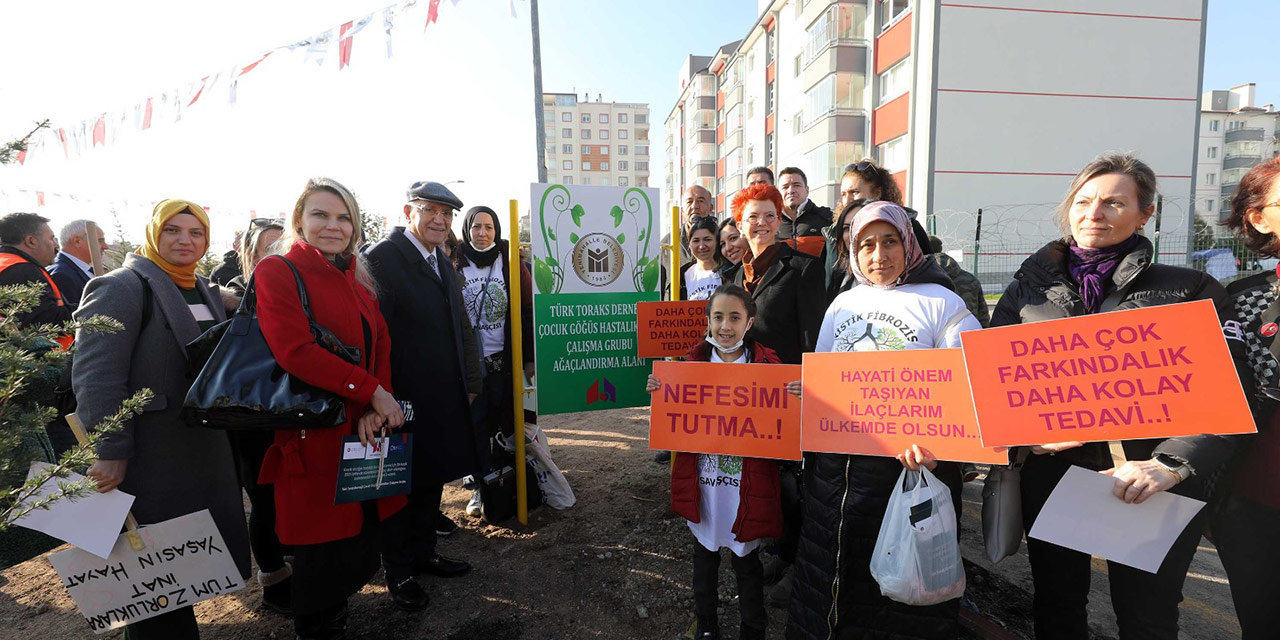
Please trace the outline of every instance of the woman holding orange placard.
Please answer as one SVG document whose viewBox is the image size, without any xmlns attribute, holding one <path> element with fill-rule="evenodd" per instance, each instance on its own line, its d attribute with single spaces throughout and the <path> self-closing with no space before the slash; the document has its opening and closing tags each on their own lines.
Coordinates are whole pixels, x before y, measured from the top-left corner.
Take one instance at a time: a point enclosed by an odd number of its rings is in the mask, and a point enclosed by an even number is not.
<svg viewBox="0 0 1280 640">
<path fill-rule="evenodd" d="M 1207 299 L 1214 299 L 1224 320 L 1231 314 L 1224 288 L 1208 274 L 1190 269 L 1153 263 L 1153 245 L 1139 232 L 1155 212 L 1156 175 L 1148 165 L 1129 154 L 1104 154 L 1085 166 L 1077 175 L 1058 211 L 1066 236 L 1050 242 L 1024 262 L 992 313 L 991 327 L 1034 322 Z M 1218 436 L 1202 436 L 1126 441 L 1119 445 L 1128 461 L 1114 461 L 1107 443 L 1066 442 L 1033 446 L 1021 474 L 1023 526 L 1029 532 L 1050 493 L 1072 464 L 1115 475 L 1115 497 L 1129 503 L 1140 503 L 1162 490 L 1201 498 L 1205 480 L 1232 454 L 1232 440 Z M 1182 585 L 1202 531 L 1203 514 L 1192 521 L 1174 543 L 1157 575 L 1109 561 L 1108 574 L 1120 638 L 1177 638 Z M 1088 636 L 1087 605 L 1091 574 L 1090 555 L 1031 538 L 1027 539 L 1034 586 L 1034 625 L 1037 639 L 1080 638 Z"/>
<path fill-rule="evenodd" d="M 904 466 L 914 471 L 926 466 L 949 488 L 958 512 L 961 477 L 959 464 L 936 461 L 927 449 L 914 445 L 896 458 L 823 453 L 806 453 L 804 513 L 790 609 L 788 639 L 875 637 L 950 639 L 958 637 L 959 598 L 927 606 L 913 606 L 887 599 L 871 573 L 870 563 L 889 501 Z M 868 203 L 850 218 L 848 265 L 858 285 L 838 295 L 826 312 L 818 335 L 817 352 L 874 351 L 960 347 L 960 332 L 981 328 L 940 266 L 926 258 L 916 238 L 907 212 L 897 204 L 881 201 Z"/>
</svg>

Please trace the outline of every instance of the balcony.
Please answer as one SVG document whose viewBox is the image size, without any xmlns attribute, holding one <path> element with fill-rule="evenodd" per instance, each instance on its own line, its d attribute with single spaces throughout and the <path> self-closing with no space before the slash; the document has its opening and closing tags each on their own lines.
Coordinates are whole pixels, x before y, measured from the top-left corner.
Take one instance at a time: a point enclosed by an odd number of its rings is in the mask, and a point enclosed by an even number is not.
<svg viewBox="0 0 1280 640">
<path fill-rule="evenodd" d="M 1229 199 L 1235 192 L 1239 184 L 1234 182 L 1232 183 L 1226 183 L 1221 185 L 1221 197 L 1225 199 Z"/>
<path fill-rule="evenodd" d="M 1264 128 L 1240 128 L 1227 131 L 1224 137 L 1224 143 L 1229 144 L 1234 142 L 1249 141 L 1262 141 L 1264 136 Z"/>
<path fill-rule="evenodd" d="M 1233 155 L 1229 154 L 1224 157 L 1223 164 L 1223 169 L 1226 170 L 1243 168 L 1248 169 L 1260 163 L 1262 159 L 1261 155 L 1255 154 L 1243 154 Z"/>
<path fill-rule="evenodd" d="M 733 151 L 742 147 L 743 139 L 743 132 L 740 127 L 734 131 L 726 135 L 725 139 L 721 146 L 721 152 L 723 156 L 727 156 Z"/>
</svg>

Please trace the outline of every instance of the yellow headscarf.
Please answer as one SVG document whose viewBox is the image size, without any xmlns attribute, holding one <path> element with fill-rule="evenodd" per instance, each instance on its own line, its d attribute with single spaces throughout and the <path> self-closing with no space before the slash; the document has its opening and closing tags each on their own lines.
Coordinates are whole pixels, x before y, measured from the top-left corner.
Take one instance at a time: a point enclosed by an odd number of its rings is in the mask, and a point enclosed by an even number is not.
<svg viewBox="0 0 1280 640">
<path fill-rule="evenodd" d="M 195 216 L 204 226 L 206 237 L 206 253 L 208 248 L 209 222 L 207 215 L 202 207 L 189 201 L 177 199 L 166 199 L 155 206 L 151 220 L 147 226 L 145 243 L 136 252 L 157 265 L 170 276 L 177 286 L 184 289 L 193 289 L 196 283 L 195 273 L 197 262 L 186 266 L 175 266 L 161 257 L 158 247 L 158 242 L 165 223 L 174 216 L 181 213 L 188 213 Z"/>
</svg>

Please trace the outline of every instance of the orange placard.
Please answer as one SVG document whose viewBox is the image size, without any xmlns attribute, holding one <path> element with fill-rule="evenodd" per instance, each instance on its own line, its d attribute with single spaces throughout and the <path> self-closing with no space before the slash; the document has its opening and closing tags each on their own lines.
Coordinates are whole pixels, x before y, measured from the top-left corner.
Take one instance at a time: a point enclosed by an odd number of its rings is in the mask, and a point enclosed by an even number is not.
<svg viewBox="0 0 1280 640">
<path fill-rule="evenodd" d="M 658 361 L 654 363 L 654 374 L 662 385 L 652 395 L 650 426 L 650 448 L 661 450 L 795 460 L 801 459 L 800 436 L 801 401 L 785 391 L 785 383 L 800 379 L 800 365 L 744 364 Z"/>
<path fill-rule="evenodd" d="M 637 302 L 638 357 L 646 358 L 682 357 L 687 355 L 691 347 L 706 335 L 707 325 L 705 312 L 707 301 L 694 300 L 688 301 Z"/>
<path fill-rule="evenodd" d="M 1173 437 L 1208 433 L 1229 435 L 1256 431 L 1212 301 L 1192 302 L 961 333 L 974 399 L 985 446 L 1003 446 Z"/>
<path fill-rule="evenodd" d="M 1008 454 L 994 452 L 981 443 L 961 349 L 915 350 L 820 353 L 806 353 L 803 357 L 803 412 L 802 449 L 806 451 L 885 456 L 896 456 L 914 444 L 928 449 L 938 460 L 1007 464 Z"/>
</svg>

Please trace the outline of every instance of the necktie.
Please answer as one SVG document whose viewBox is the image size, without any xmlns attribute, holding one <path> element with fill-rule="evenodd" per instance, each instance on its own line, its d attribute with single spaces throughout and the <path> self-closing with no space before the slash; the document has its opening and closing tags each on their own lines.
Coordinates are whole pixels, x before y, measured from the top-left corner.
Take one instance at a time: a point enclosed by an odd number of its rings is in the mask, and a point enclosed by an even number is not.
<svg viewBox="0 0 1280 640">
<path fill-rule="evenodd" d="M 432 253 L 427 256 L 427 262 L 433 272 L 439 277 L 440 273 L 437 264 L 437 259 L 436 254 Z"/>
</svg>

